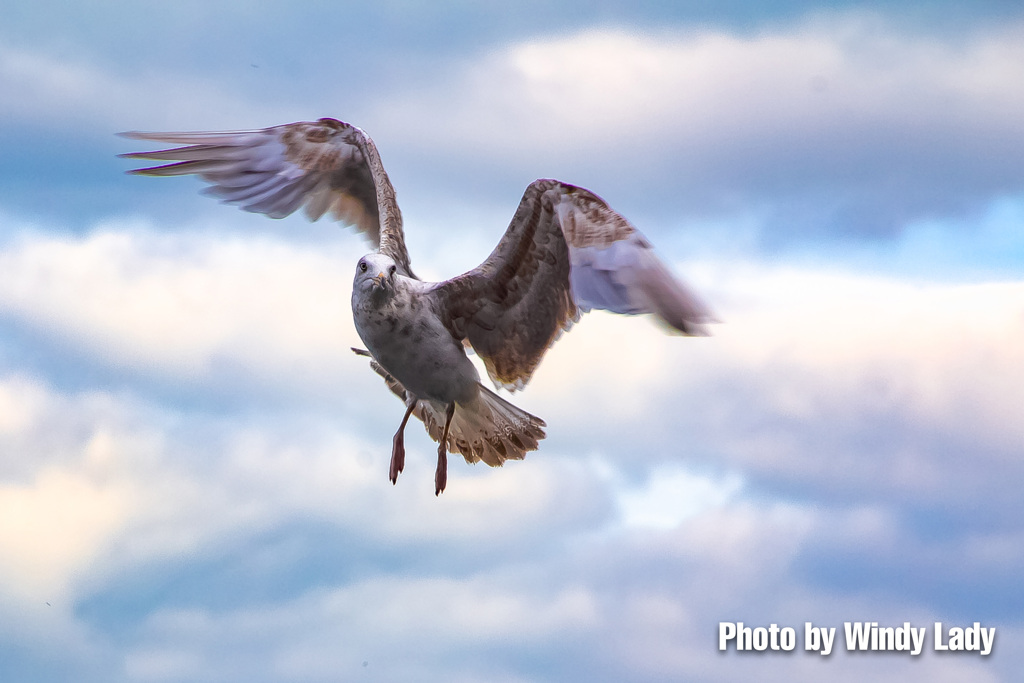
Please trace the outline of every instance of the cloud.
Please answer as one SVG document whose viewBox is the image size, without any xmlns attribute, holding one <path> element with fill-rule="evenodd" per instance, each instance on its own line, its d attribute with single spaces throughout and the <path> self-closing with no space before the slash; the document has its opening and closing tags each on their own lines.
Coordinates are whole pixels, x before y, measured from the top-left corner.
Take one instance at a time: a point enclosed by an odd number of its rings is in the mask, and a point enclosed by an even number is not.
<svg viewBox="0 0 1024 683">
<path fill-rule="evenodd" d="M 61 470 L 42 471 L 36 480 L 27 486 L 7 485 L 0 488 L 0 514 L 5 521 L 0 533 L 0 547 L 9 561 L 4 568 L 5 582 L 37 595 L 44 595 L 55 601 L 66 596 L 61 592 L 70 568 L 86 564 L 102 552 L 104 542 L 130 512 L 125 493 L 116 487 L 103 487 Z M 91 450 L 103 449 L 103 445 L 93 443 Z"/>
<path fill-rule="evenodd" d="M 719 480 L 706 476 L 700 476 L 679 467 L 671 468 L 663 465 L 651 471 L 645 486 L 634 489 L 620 490 L 618 499 L 624 524 L 631 526 L 670 529 L 677 527 L 687 519 L 705 512 L 708 508 L 719 507 L 736 498 L 741 490 L 742 482 L 735 473 Z"/>
<path fill-rule="evenodd" d="M 802 431 L 828 415 L 830 428 L 845 424 L 874 427 L 888 415 L 906 424 L 957 435 L 1002 454 L 1023 436 L 1010 412 L 1018 397 L 1020 350 L 1014 342 L 1024 321 L 1024 293 L 1019 282 L 943 284 L 789 266 L 769 267 L 746 263 L 707 263 L 690 265 L 691 279 L 726 323 L 715 327 L 713 338 L 693 340 L 667 336 L 648 322 L 593 313 L 551 350 L 531 388 L 538 391 L 544 404 L 565 406 L 570 395 L 580 389 L 589 397 L 585 407 L 565 413 L 582 420 L 585 410 L 596 410 L 626 418 L 668 412 L 661 404 L 674 403 L 674 417 L 693 429 L 689 435 L 699 437 L 723 420 L 728 433 L 715 433 L 712 441 L 737 439 L 737 424 L 754 430 L 757 420 L 774 417 L 763 425 L 766 433 L 789 424 Z M 785 465 L 772 459 L 772 450 L 760 452 L 737 445 L 737 451 L 749 454 L 745 466 L 775 470 Z M 811 463 L 800 462 L 794 472 Z M 724 401 L 737 401 L 730 409 Z"/>
<path fill-rule="evenodd" d="M 561 680 L 570 669 L 596 680 L 677 680 L 682 677 L 729 681 L 739 672 L 770 680 L 813 680 L 820 672 L 807 670 L 807 655 L 729 660 L 709 645 L 718 622 L 740 614 L 747 623 L 841 623 L 850 613 L 869 613 L 884 623 L 901 623 L 907 617 L 928 625 L 932 614 L 900 601 L 885 603 L 869 596 L 818 593 L 795 586 L 791 578 L 801 549 L 835 530 L 816 523 L 813 511 L 792 506 L 741 503 L 691 520 L 670 533 L 577 539 L 540 563 L 514 560 L 516 544 L 508 546 L 505 562 L 453 579 L 450 568 L 438 575 L 390 571 L 383 566 L 374 577 L 310 591 L 291 599 L 224 610 L 211 607 L 157 609 L 132 631 L 125 644 L 127 671 L 134 676 L 231 680 L 275 679 L 331 680 L 347 674 L 397 678 L 413 675 L 426 680 Z M 933 676 L 947 668 L 948 661 L 928 655 L 913 661 L 835 655 L 823 665 L 843 681 L 870 672 L 889 680 Z M 987 662 L 958 662 L 958 675 L 989 676 Z"/>
<path fill-rule="evenodd" d="M 455 466 L 445 507 L 438 506 L 427 471 L 416 464 L 431 451 L 410 438 L 410 465 L 399 490 L 386 481 L 387 434 L 373 444 L 360 443 L 317 417 L 263 414 L 256 425 L 244 416 L 220 418 L 171 411 L 134 396 L 104 392 L 64 393 L 25 377 L 9 377 L 0 384 L 0 397 L 33 396 L 34 407 L 6 425 L 0 450 L 24 471 L 0 485 L 0 565 L 5 598 L 0 608 L 6 622 L 17 608 L 22 626 L 17 636 L 0 629 L 4 641 L 18 640 L 35 649 L 59 639 L 79 661 L 92 661 L 97 653 L 122 651 L 127 678 L 158 679 L 214 671 L 248 659 L 237 671 L 261 673 L 267 665 L 291 675 L 332 670 L 323 646 L 287 596 L 298 592 L 298 606 L 335 605 L 313 623 L 359 624 L 376 635 L 391 631 L 395 615 L 405 615 L 414 651 L 427 652 L 412 624 L 429 622 L 439 609 L 456 610 L 443 633 L 434 628 L 434 642 L 468 636 L 498 644 L 509 628 L 519 628 L 536 641 L 546 640 L 539 627 L 555 630 L 589 612 L 588 597 L 570 588 L 550 598 L 524 588 L 504 596 L 489 589 L 509 548 L 525 544 L 535 551 L 518 555 L 525 560 L 559 538 L 609 516 L 600 507 L 603 483 L 590 477 L 582 464 L 537 461 L 534 467 L 482 472 Z M 325 597 L 316 583 L 305 584 L 308 565 L 323 549 L 305 545 L 301 531 L 314 520 L 325 520 L 331 558 L 343 572 L 326 571 L 327 581 L 342 582 Z M 433 577 L 414 568 L 411 576 L 392 576 L 395 560 L 404 563 L 411 550 L 419 562 L 464 563 L 464 569 Z M 269 659 L 258 662 L 239 652 L 266 633 Z M 237 595 L 241 601 L 209 612 L 206 590 Z M 285 599 L 261 603 L 245 588 L 273 585 L 271 596 L 284 589 Z M 224 557 L 240 562 L 231 587 L 221 585 Z M 359 646 L 370 647 L 376 667 L 388 654 L 360 636 Z M 48 444 L 55 452 L 37 461 L 39 444 Z M 156 603 L 146 603 L 151 589 L 164 597 Z M 54 605 L 27 628 L 42 605 Z M 409 596 L 421 597 L 413 616 Z M 291 634 L 278 630 L 285 622 L 293 625 Z"/>
<path fill-rule="evenodd" d="M 391 432 L 378 431 L 369 443 L 336 424 L 333 417 L 287 409 L 261 411 L 257 420 L 243 413 L 220 417 L 162 406 L 133 394 L 94 390 L 69 394 L 23 376 L 0 377 L 0 399 L 16 402 L 24 395 L 36 404 L 0 435 L 0 450 L 6 454 L 0 495 L 0 555 L 9 558 L 0 568 L 9 589 L 66 603 L 78 601 L 130 567 L 155 567 L 191 556 L 217 553 L 219 545 L 262 543 L 288 525 L 328 519 L 333 539 L 347 538 L 350 543 L 422 548 L 421 555 L 465 556 L 471 568 L 515 542 L 542 548 L 554 537 L 598 525 L 614 515 L 606 484 L 581 461 L 539 458 L 530 469 L 516 462 L 500 470 L 473 468 L 454 461 L 444 508 L 437 506 L 432 487 L 433 451 L 424 436 L 413 433 L 409 439 L 410 459 L 397 500 L 385 473 Z M 117 590 L 131 595 L 132 581 L 122 581 Z"/>
<path fill-rule="evenodd" d="M 229 69 L 183 70 L 135 64 L 113 66 L 84 54 L 72 58 L 0 44 L 0 107 L 27 127 L 44 122 L 61 137 L 69 107 L 77 113 L 77 130 L 248 128 L 325 115 L 353 121 L 374 135 L 410 209 L 430 217 L 438 204 L 465 204 L 467 187 L 476 195 L 469 215 L 504 205 L 496 224 L 506 221 L 512 199 L 502 187 L 520 188 L 535 177 L 560 177 L 605 193 L 633 217 L 661 226 L 744 221 L 754 226 L 758 246 L 855 237 L 891 237 L 917 221 L 978 216 L 992 201 L 1019 195 L 1024 181 L 1016 161 L 1024 152 L 1024 128 L 1015 113 L 1024 103 L 1024 87 L 1016 77 L 1024 61 L 1015 20 L 958 34 L 914 32 L 887 15 L 849 12 L 798 19 L 748 33 L 680 24 L 656 31 L 606 28 L 528 37 L 498 47 L 413 61 L 416 77 L 384 79 L 372 87 L 364 83 L 340 93 L 325 87 L 318 68 L 254 83 Z M 296 94 L 272 100 L 265 96 L 285 82 Z M 363 54 L 351 68 L 362 75 L 375 61 Z M 226 59 L 211 48 L 213 65 Z"/>
<path fill-rule="evenodd" d="M 9 315 L 75 353 L 88 353 L 95 361 L 137 373 L 169 377 L 184 383 L 207 382 L 219 373 L 232 374 L 240 365 L 288 384 L 294 380 L 344 384 L 345 375 L 363 364 L 353 362 L 348 346 L 359 345 L 346 304 L 351 280 L 347 259 L 333 249 L 302 249 L 258 238 L 217 238 L 194 234 L 160 236 L 147 231 L 145 225 L 134 224 L 100 230 L 83 239 L 34 236 L 9 244 L 0 257 L 6 275 L 0 284 L 0 304 Z"/>
<path fill-rule="evenodd" d="M 1013 467 L 1012 449 L 1024 436 L 1010 412 L 1017 401 L 1024 358 L 1014 340 L 1024 324 L 1024 290 L 1019 282 L 952 285 L 903 282 L 885 278 L 780 269 L 760 273 L 739 270 L 748 304 L 735 300 L 721 314 L 729 323 L 720 327 L 713 346 L 695 347 L 694 368 L 679 369 L 678 382 L 693 381 L 693 372 L 714 355 L 716 375 L 705 394 L 711 398 L 705 419 L 723 409 L 732 433 L 753 435 L 756 441 L 736 446 L 736 453 L 744 453 L 744 468 L 800 475 L 873 478 L 872 464 L 882 466 L 886 474 L 878 479 L 907 494 L 920 489 L 925 496 L 934 495 L 936 482 L 923 474 L 945 471 L 947 495 L 971 482 L 984 486 L 989 477 L 974 475 L 960 457 L 966 451 L 996 467 Z M 723 383 L 742 383 L 752 395 L 711 390 Z M 731 410 L 716 402 L 716 396 L 738 401 Z M 726 433 L 717 433 L 715 441 L 730 440 Z M 800 432 L 800 443 L 787 441 Z M 784 454 L 803 454 L 792 461 Z M 921 457 L 932 464 L 922 469 Z M 843 454 L 855 458 L 844 464 Z M 814 424 L 828 425 L 819 432 Z M 827 461 L 816 454 L 829 453 Z"/>
<path fill-rule="evenodd" d="M 425 487 L 372 527 L 399 545 L 433 537 L 441 545 L 471 540 L 486 547 L 496 528 L 506 540 L 530 533 L 523 520 L 547 520 L 550 534 L 612 523 L 622 515 L 630 526 L 668 527 L 764 488 L 848 505 L 879 504 L 913 515 L 941 500 L 955 510 L 978 510 L 1008 521 L 1019 506 L 1013 484 L 1022 475 L 1013 451 L 1024 435 L 1014 417 L 1024 361 L 1015 340 L 1024 332 L 1024 291 L 1019 283 L 940 284 L 792 267 L 706 262 L 690 265 L 691 279 L 725 321 L 708 339 L 672 338 L 646 320 L 591 313 L 553 348 L 528 390 L 514 400 L 548 420 L 550 436 L 537 456 L 495 472 L 455 465 L 446 509 L 463 511 L 454 517 L 427 506 L 432 491 Z M 128 226 L 108 227 L 81 238 L 25 237 L 8 244 L 0 256 L 6 277 L 0 285 L 0 310 L 8 323 L 29 329 L 45 348 L 72 349 L 85 365 L 124 367 L 139 392 L 155 377 L 195 397 L 239 382 L 232 399 L 244 412 L 272 410 L 260 425 L 199 415 L 186 426 L 179 408 L 163 419 L 128 410 L 144 427 L 103 429 L 124 399 L 93 397 L 69 405 L 29 377 L 13 375 L 0 393 L 0 403 L 14 406 L 1 423 L 6 444 L 54 466 L 68 465 L 61 453 L 101 451 L 150 454 L 158 462 L 181 462 L 177 476 L 146 474 L 131 491 L 156 486 L 170 500 L 195 500 L 196 525 L 208 518 L 270 520 L 280 513 L 256 502 L 268 491 L 293 514 L 356 515 L 362 487 L 385 483 L 366 457 L 384 455 L 401 411 L 374 376 L 345 348 L 356 341 L 344 309 L 349 277 L 337 248 L 192 233 L 171 236 Z M 52 479 L 15 458 L 19 491 L 64 484 L 85 495 L 106 490 L 90 480 Z M 253 488 L 228 498 L 197 483 L 194 468 L 215 480 L 226 477 Z M 429 445 L 415 426 L 413 447 L 426 453 L 403 478 L 412 487 L 432 468 Z M 670 505 L 663 491 L 690 487 L 708 502 L 689 508 Z M 169 508 L 152 512 L 172 536 L 182 520 Z M 187 547 L 158 530 L 148 529 L 154 546 Z M 56 414 L 82 417 L 62 420 L 68 437 L 54 437 Z M 999 534 L 972 541 L 994 549 L 1001 543 Z M 341 480 L 354 498 L 343 505 L 336 495 Z M 743 472 L 744 487 L 738 490 L 734 472 Z M 487 512 L 500 502 L 506 514 Z"/>
<path fill-rule="evenodd" d="M 0 508 L 10 510 L 30 493 L 42 514 L 4 532 L 4 554 L 18 550 L 7 541 L 47 534 L 53 520 L 90 543 L 64 549 L 64 556 L 31 552 L 40 562 L 35 574 L 5 573 L 8 591 L 62 598 L 60 628 L 37 629 L 37 637 L 78 643 L 77 657 L 112 654 L 116 680 L 196 680 L 333 679 L 342 671 L 360 675 L 363 661 L 374 675 L 402 677 L 416 668 L 427 680 L 557 680 L 570 664 L 598 680 L 674 680 L 681 676 L 728 677 L 755 663 L 721 661 L 703 641 L 720 619 L 768 620 L 842 619 L 865 612 L 900 623 L 910 615 L 923 623 L 942 616 L 910 600 L 877 599 L 829 584 L 817 590 L 801 585 L 803 557 L 834 557 L 836 548 L 855 549 L 862 559 L 900 551 L 913 536 L 889 503 L 843 511 L 829 503 L 799 504 L 757 499 L 756 491 L 677 467 L 654 466 L 642 488 L 624 485 L 611 454 L 602 462 L 549 449 L 497 471 L 454 466 L 451 489 L 438 501 L 418 474 L 431 470 L 429 447 L 417 446 L 398 488 L 384 479 L 388 433 L 371 443 L 358 443 L 317 415 L 291 417 L 263 412 L 256 424 L 243 415 L 223 417 L 188 415 L 127 396 L 91 393 L 65 394 L 24 377 L 5 380 L 6 392 L 35 394 L 36 409 L 5 436 L 47 434 L 63 443 L 61 465 L 43 463 L 21 484 L 0 488 Z M 96 492 L 113 491 L 132 504 L 115 517 L 101 515 L 103 505 L 67 524 L 60 511 Z M 679 480 L 709 495 L 704 506 L 658 511 L 658 487 Z M 896 674 L 891 663 L 836 658 L 829 671 Z M 805 679 L 799 660 L 763 663 L 768 678 Z M 607 507 L 594 506 L 602 497 L 622 500 L 625 527 Z M 991 545 L 973 576 L 1008 556 Z M 32 450 L 11 451 L 7 440 L 0 445 L 15 460 L 30 463 Z M 38 582 L 59 569 L 62 594 Z M 326 524 L 326 534 L 303 536 L 314 519 Z M 55 505 L 45 491 L 79 491 Z M 97 668 L 93 680 L 111 680 L 111 670 Z M 931 671 L 944 663 L 924 661 L 917 667 Z M 961 673 L 984 675 L 969 661 Z"/>
<path fill-rule="evenodd" d="M 594 188 L 617 187 L 638 207 L 662 196 L 650 210 L 695 219 L 754 212 L 771 241 L 832 232 L 867 235 L 893 234 L 911 220 L 974 211 L 991 198 L 1019 192 L 1023 182 L 1015 161 L 1021 155 L 1024 135 L 1019 118 L 1011 115 L 1024 104 L 1024 87 L 1016 77 L 1024 61 L 1014 24 L 953 38 L 903 32 L 878 15 L 840 14 L 743 35 L 713 30 L 642 33 L 598 29 L 532 39 L 490 52 L 457 70 L 446 86 L 390 94 L 379 103 L 379 114 L 364 125 L 384 143 L 422 150 L 434 162 L 447 154 L 478 167 L 481 153 L 499 162 L 505 177 L 559 176 Z M 446 164 L 464 185 L 467 176 L 451 160 Z"/>
<path fill-rule="evenodd" d="M 549 421 L 552 449 L 618 451 L 623 462 L 636 465 L 641 452 L 658 443 L 651 467 L 695 452 L 779 480 L 854 489 L 880 478 L 895 490 L 930 498 L 938 487 L 966 503 L 988 486 L 989 478 L 966 469 L 960 455 L 967 448 L 994 467 L 1013 469 L 1012 447 L 1024 438 L 1013 412 L 1024 379 L 1016 369 L 1024 367 L 1020 348 L 1011 341 L 1024 333 L 1024 291 L 1019 283 L 936 284 L 796 267 L 767 267 L 746 263 L 691 263 L 691 278 L 726 322 L 707 340 L 667 336 L 649 321 L 592 313 L 553 347 L 531 386 L 517 401 Z M 169 235 L 123 227 L 99 230 L 84 238 L 25 237 L 0 252 L 0 265 L 8 276 L 0 284 L 0 312 L 50 347 L 73 352 L 85 362 L 175 386 L 187 394 L 223 390 L 245 405 L 245 391 L 285 403 L 301 396 L 307 409 L 318 401 L 345 408 L 389 433 L 395 402 L 347 347 L 358 344 L 347 310 L 349 279 L 346 249 L 231 236 Z M 36 400 L 30 397 L 4 419 L 16 426 Z M 647 421 L 654 425 L 639 435 L 618 426 Z"/>
</svg>

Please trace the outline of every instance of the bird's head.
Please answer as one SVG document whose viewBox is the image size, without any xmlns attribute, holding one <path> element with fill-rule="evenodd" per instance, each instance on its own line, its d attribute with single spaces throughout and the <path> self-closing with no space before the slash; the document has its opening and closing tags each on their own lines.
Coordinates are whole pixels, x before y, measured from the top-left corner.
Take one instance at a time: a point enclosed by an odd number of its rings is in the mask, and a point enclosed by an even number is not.
<svg viewBox="0 0 1024 683">
<path fill-rule="evenodd" d="M 394 292 L 397 267 L 393 259 L 385 254 L 377 253 L 371 253 L 361 258 L 357 264 L 353 285 L 354 289 L 358 290 L 366 294 L 379 295 L 390 294 Z"/>
</svg>

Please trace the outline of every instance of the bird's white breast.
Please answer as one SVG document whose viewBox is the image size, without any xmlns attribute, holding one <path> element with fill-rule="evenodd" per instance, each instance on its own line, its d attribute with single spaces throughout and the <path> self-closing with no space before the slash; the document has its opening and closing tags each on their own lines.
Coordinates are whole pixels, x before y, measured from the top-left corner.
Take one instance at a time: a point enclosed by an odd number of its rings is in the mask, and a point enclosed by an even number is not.
<svg viewBox="0 0 1024 683">
<path fill-rule="evenodd" d="M 439 319 L 430 299 L 428 284 L 398 276 L 393 296 L 375 296 L 372 292 L 357 287 L 353 289 L 352 303 L 355 326 L 362 340 L 376 360 L 418 398 L 446 402 L 467 402 L 477 394 L 479 374 L 466 355 L 461 343 L 452 336 Z"/>
</svg>

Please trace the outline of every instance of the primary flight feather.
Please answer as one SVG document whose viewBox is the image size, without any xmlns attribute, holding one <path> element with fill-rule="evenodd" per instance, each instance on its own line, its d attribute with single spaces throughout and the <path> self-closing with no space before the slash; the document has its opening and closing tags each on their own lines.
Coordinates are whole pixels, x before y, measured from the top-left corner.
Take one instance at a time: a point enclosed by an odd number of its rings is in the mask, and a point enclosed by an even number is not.
<svg viewBox="0 0 1024 683">
<path fill-rule="evenodd" d="M 352 350 L 371 358 L 371 365 L 407 407 L 394 441 L 389 477 L 394 483 L 404 466 L 404 429 L 411 414 L 423 421 L 431 437 L 439 443 L 434 490 L 438 495 L 446 486 L 448 451 L 497 467 L 507 459 L 521 459 L 545 437 L 543 420 L 516 407 L 482 385 L 464 347 L 468 343 L 482 359 L 492 382 L 513 391 L 526 385 L 549 346 L 586 311 L 595 308 L 626 314 L 652 313 L 683 334 L 700 335 L 711 318 L 707 308 L 665 266 L 640 232 L 596 195 L 582 188 L 546 178 L 530 183 L 502 239 L 482 265 L 450 280 L 434 283 L 419 280 L 412 271 L 394 191 L 373 141 L 358 127 L 326 118 L 253 131 L 168 133 L 126 132 L 126 137 L 182 145 L 171 149 L 121 155 L 128 158 L 172 162 L 130 172 L 155 176 L 198 175 L 211 185 L 205 192 L 247 210 L 279 219 L 302 208 L 312 221 L 328 213 L 341 222 L 355 226 L 378 250 L 359 259 L 353 284 L 352 305 L 355 327 L 368 351 Z"/>
</svg>

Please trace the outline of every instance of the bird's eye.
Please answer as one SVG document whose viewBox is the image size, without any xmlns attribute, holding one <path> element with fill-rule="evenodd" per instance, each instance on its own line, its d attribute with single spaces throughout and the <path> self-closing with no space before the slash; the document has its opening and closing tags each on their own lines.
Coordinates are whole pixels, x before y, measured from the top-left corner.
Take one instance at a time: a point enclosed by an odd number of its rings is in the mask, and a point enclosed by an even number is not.
<svg viewBox="0 0 1024 683">
<path fill-rule="evenodd" d="M 361 261 L 359 264 L 359 268 L 361 272 L 366 272 L 367 270 L 367 265 L 365 261 Z"/>
<path fill-rule="evenodd" d="M 396 267 L 397 266 L 394 265 L 390 266 L 389 271 L 390 274 L 393 275 L 396 273 Z"/>
</svg>

